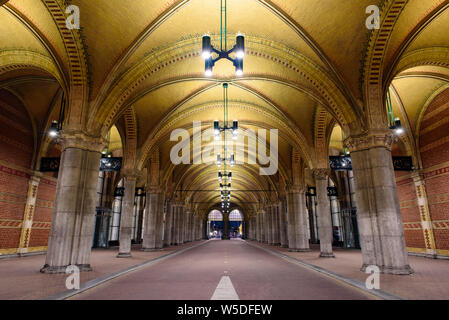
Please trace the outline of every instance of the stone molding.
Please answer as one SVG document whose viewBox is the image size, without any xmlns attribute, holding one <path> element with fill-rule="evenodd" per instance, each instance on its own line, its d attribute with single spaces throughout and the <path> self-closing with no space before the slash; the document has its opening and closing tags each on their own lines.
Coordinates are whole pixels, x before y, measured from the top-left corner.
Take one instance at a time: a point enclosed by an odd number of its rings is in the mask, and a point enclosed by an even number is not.
<svg viewBox="0 0 449 320">
<path fill-rule="evenodd" d="M 290 193 L 305 193 L 305 186 L 299 185 L 292 185 L 287 187 L 287 192 Z"/>
<path fill-rule="evenodd" d="M 344 142 L 344 145 L 352 152 L 367 150 L 380 147 L 385 148 L 391 151 L 392 146 L 395 141 L 395 137 L 392 131 L 388 130 L 372 130 L 368 132 L 361 135 L 353 136 L 348 137 Z"/>
<path fill-rule="evenodd" d="M 312 175 L 316 178 L 314 179 L 324 180 L 330 175 L 331 171 L 330 169 L 326 168 L 317 168 L 312 170 Z"/>
<path fill-rule="evenodd" d="M 105 149 L 107 145 L 107 140 L 102 137 L 94 137 L 86 134 L 86 133 L 79 131 L 70 131 L 64 130 L 66 131 L 62 131 L 59 141 L 62 146 L 62 151 L 69 148 L 73 148 L 85 150 L 95 152 L 101 153 Z"/>
<path fill-rule="evenodd" d="M 159 194 L 164 193 L 164 191 L 162 187 L 161 186 L 157 186 L 151 185 L 146 187 L 147 193 L 152 194 Z"/>
</svg>

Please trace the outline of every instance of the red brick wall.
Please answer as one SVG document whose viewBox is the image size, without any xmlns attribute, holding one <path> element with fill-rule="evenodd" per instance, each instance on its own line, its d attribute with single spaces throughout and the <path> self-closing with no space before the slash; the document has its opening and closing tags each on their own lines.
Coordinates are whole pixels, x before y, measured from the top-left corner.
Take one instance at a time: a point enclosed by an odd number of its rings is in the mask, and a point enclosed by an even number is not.
<svg viewBox="0 0 449 320">
<path fill-rule="evenodd" d="M 437 249 L 449 250 L 449 89 L 443 92 L 434 99 L 425 112 L 421 125 L 419 143 L 422 161 L 425 172 L 426 191 L 428 196 L 430 215 L 435 227 L 437 225 L 434 229 L 435 240 Z"/>
<path fill-rule="evenodd" d="M 0 249 L 17 248 L 19 244 L 21 230 L 20 225 L 23 217 L 28 188 L 29 175 L 24 171 L 31 166 L 34 142 L 33 137 L 32 125 L 26 110 L 18 99 L 6 90 L 0 90 L 0 160 L 3 162 L 0 165 Z M 24 168 L 25 170 L 14 169 L 8 166 L 8 164 Z"/>
<path fill-rule="evenodd" d="M 407 173 L 405 172 L 395 172 L 397 181 L 397 188 L 399 197 L 400 205 L 404 227 L 404 233 L 407 247 L 418 248 L 425 248 L 423 232 L 421 225 L 417 200 L 417 197 L 414 184 L 413 179 L 409 178 L 404 180 L 397 179 Z"/>
<path fill-rule="evenodd" d="M 29 247 L 34 247 L 47 246 L 51 223 L 52 213 L 56 190 L 56 181 L 48 179 L 44 177 L 45 178 L 41 178 L 39 185 L 32 230 Z"/>
</svg>

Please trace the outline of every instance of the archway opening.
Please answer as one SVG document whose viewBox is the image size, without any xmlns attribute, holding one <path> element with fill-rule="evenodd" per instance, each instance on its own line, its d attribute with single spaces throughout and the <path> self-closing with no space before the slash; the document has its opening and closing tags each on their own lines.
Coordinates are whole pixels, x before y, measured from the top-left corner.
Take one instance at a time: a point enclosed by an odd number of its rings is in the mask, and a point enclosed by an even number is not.
<svg viewBox="0 0 449 320">
<path fill-rule="evenodd" d="M 230 239 L 235 238 L 242 238 L 243 228 L 243 218 L 241 212 L 237 209 L 230 211 L 229 216 L 228 227 L 229 237 Z"/>
<path fill-rule="evenodd" d="M 221 239 L 223 235 L 224 231 L 223 214 L 218 210 L 213 210 L 209 213 L 208 217 L 207 224 L 208 235 L 209 239 Z"/>
</svg>

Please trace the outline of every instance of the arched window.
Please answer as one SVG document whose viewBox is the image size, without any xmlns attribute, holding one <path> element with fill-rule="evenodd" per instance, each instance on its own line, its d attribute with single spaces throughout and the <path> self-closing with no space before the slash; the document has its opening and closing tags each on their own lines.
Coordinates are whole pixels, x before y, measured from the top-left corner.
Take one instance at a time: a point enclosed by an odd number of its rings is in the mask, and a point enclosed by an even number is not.
<svg viewBox="0 0 449 320">
<path fill-rule="evenodd" d="M 241 212 L 237 209 L 234 209 L 236 210 L 231 211 L 229 215 L 229 221 L 240 221 L 244 220 L 242 218 Z"/>
<path fill-rule="evenodd" d="M 213 210 L 209 213 L 208 220 L 211 221 L 223 221 L 223 216 L 221 212 L 217 210 Z"/>
</svg>

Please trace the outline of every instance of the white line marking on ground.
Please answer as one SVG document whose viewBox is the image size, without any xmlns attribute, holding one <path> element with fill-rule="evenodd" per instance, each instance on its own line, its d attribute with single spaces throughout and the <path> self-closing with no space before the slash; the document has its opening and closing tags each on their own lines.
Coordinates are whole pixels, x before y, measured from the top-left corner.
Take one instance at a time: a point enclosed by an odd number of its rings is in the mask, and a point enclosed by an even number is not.
<svg viewBox="0 0 449 320">
<path fill-rule="evenodd" d="M 240 300 L 238 295 L 237 294 L 229 276 L 222 276 L 222 277 L 212 297 L 211 296 L 211 300 Z"/>
</svg>

